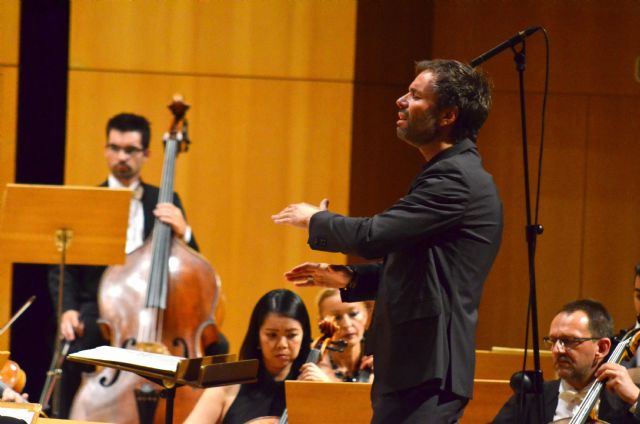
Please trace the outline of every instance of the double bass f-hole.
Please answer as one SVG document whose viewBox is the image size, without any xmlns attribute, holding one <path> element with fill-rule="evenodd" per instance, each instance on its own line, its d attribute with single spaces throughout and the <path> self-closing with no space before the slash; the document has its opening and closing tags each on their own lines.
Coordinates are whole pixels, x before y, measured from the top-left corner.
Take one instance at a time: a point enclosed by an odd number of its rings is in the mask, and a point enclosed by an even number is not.
<svg viewBox="0 0 640 424">
<path fill-rule="evenodd" d="M 174 347 L 179 347 L 179 345 L 182 349 L 182 356 L 187 357 L 189 357 L 189 348 L 187 342 L 182 338 L 175 338 L 172 343 Z"/>
<path fill-rule="evenodd" d="M 106 388 L 112 386 L 117 380 L 120 374 L 120 369 L 115 369 L 112 377 L 109 381 L 108 376 L 104 376 L 99 379 L 99 383 L 101 386 Z M 133 348 L 136 344 L 135 338 L 128 338 L 123 342 L 121 347 L 125 349 L 129 348 Z"/>
</svg>

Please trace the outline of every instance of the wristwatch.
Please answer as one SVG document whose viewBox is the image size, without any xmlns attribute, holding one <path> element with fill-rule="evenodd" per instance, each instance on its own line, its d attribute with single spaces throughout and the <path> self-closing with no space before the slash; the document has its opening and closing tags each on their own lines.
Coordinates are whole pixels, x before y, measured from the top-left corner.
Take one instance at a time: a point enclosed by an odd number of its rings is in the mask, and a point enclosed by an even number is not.
<svg viewBox="0 0 640 424">
<path fill-rule="evenodd" d="M 340 290 L 351 290 L 355 288 L 357 284 L 357 277 L 358 275 L 356 269 L 349 265 L 345 265 L 345 269 L 350 272 L 351 276 L 351 278 L 347 285 L 343 288 Z"/>
</svg>

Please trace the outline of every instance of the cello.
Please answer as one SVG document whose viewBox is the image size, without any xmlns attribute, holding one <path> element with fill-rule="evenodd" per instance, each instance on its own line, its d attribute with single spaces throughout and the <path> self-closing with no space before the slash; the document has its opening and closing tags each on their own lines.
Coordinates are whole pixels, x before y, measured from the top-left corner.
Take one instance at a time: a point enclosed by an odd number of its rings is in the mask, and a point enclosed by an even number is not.
<svg viewBox="0 0 640 424">
<path fill-rule="evenodd" d="M 604 387 L 605 381 L 596 381 L 587 392 L 577 411 L 573 417 L 554 421 L 552 424 L 584 424 L 586 423 L 593 424 L 599 423 L 608 424 L 604 421 L 599 419 L 594 409 L 597 402 Z M 625 334 L 611 353 L 606 362 L 613 363 L 619 363 L 634 356 L 640 343 L 640 329 L 633 329 Z"/>
<path fill-rule="evenodd" d="M 142 246 L 129 254 L 124 265 L 108 267 L 102 277 L 98 294 L 101 331 L 112 346 L 186 357 L 202 356 L 205 347 L 218 341 L 218 331 L 215 319 L 215 312 L 220 290 L 220 278 L 205 258 L 190 248 L 181 240 L 173 236 L 170 226 L 156 219 L 151 235 Z M 164 407 L 155 410 L 159 396 L 143 378 L 131 373 L 106 368 L 85 376 L 72 405 L 71 419 L 87 421 L 101 421 L 126 424 L 143 423 L 161 423 L 165 421 Z M 176 156 L 187 150 L 189 142 L 185 114 L 189 107 L 177 96 L 169 106 L 174 118 L 169 131 L 164 137 L 165 149 L 161 184 L 158 202 L 172 202 Z M 184 386 L 176 393 L 174 419 L 181 422 L 185 419 L 199 398 L 202 390 Z"/>
</svg>

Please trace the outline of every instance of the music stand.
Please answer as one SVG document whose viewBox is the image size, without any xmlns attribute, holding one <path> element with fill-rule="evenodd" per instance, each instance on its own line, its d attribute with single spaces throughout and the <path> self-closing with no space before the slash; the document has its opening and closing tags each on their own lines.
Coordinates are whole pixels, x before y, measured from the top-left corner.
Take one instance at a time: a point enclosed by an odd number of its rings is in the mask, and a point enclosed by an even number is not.
<svg viewBox="0 0 640 424">
<path fill-rule="evenodd" d="M 173 410 L 176 388 L 187 385 L 198 388 L 207 388 L 225 385 L 250 383 L 255 382 L 259 364 L 256 359 L 236 361 L 236 355 L 219 355 L 194 358 L 181 358 L 160 354 L 139 351 L 108 346 L 102 346 L 97 348 L 85 350 L 68 356 L 68 360 L 96 366 L 101 366 L 134 373 L 162 386 L 162 397 L 166 400 L 165 424 L 173 424 Z M 175 368 L 165 367 L 165 360 L 175 360 Z M 163 364 L 154 366 L 154 357 L 162 360 Z"/>
<path fill-rule="evenodd" d="M 14 262 L 49 264 L 59 264 L 60 270 L 57 305 L 57 327 L 55 353 L 60 350 L 61 341 L 59 323 L 61 318 L 64 281 L 64 269 L 66 264 L 89 265 L 108 265 L 125 263 L 125 246 L 130 200 L 132 196 L 131 190 L 98 187 L 11 184 L 7 184 L 3 197 L 0 212 L 0 250 L 8 261 Z M 44 392 L 41 403 L 46 403 Z"/>
<path fill-rule="evenodd" d="M 4 364 L 8 359 L 10 355 L 10 352 L 8 351 L 0 351 L 0 370 L 4 365 Z"/>
<path fill-rule="evenodd" d="M 285 385 L 287 412 L 290 423 L 317 424 L 336 423 L 369 424 L 373 413 L 370 399 L 371 383 L 331 383 L 312 381 L 296 381 L 286 380 Z"/>
</svg>

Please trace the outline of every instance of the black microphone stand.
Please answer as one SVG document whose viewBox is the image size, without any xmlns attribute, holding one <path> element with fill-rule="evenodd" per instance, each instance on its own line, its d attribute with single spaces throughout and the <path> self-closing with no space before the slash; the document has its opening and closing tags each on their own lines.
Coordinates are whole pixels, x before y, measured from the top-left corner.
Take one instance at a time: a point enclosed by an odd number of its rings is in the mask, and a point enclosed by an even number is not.
<svg viewBox="0 0 640 424">
<path fill-rule="evenodd" d="M 543 231 L 543 227 L 538 223 L 532 224 L 531 213 L 531 200 L 529 175 L 528 144 L 526 124 L 525 96 L 524 85 L 524 73 L 526 65 L 525 42 L 523 39 L 520 51 L 513 47 L 514 59 L 519 77 L 519 91 L 521 115 L 522 142 L 525 195 L 525 203 L 526 221 L 525 234 L 527 246 L 530 289 L 529 294 L 529 309 L 531 322 L 534 368 L 533 372 L 527 374 L 531 380 L 531 391 L 534 395 L 539 421 L 543 424 L 544 413 L 543 404 L 543 375 L 540 363 L 540 355 L 536 285 L 535 258 L 537 238 Z"/>
<path fill-rule="evenodd" d="M 535 259 L 537 236 L 543 233 L 543 226 L 536 222 L 532 224 L 531 211 L 531 202 L 529 173 L 528 144 L 526 122 L 525 96 L 524 85 L 524 72 L 526 68 L 525 38 L 542 28 L 538 27 L 532 27 L 520 32 L 513 37 L 471 61 L 471 65 L 475 67 L 505 49 L 510 47 L 514 53 L 514 59 L 519 78 L 519 91 L 521 119 L 523 162 L 525 193 L 525 202 L 526 222 L 525 233 L 528 256 L 529 288 L 529 298 L 527 320 L 531 317 L 532 342 L 533 350 L 534 370 L 516 374 L 512 377 L 511 386 L 518 394 L 520 407 L 518 416 L 526 412 L 525 401 L 527 392 L 533 394 L 537 415 L 537 422 L 544 424 L 543 374 L 541 369 L 536 288 Z M 525 338 L 525 362 L 526 356 L 527 341 Z M 517 49 L 518 44 L 521 48 Z"/>
</svg>

